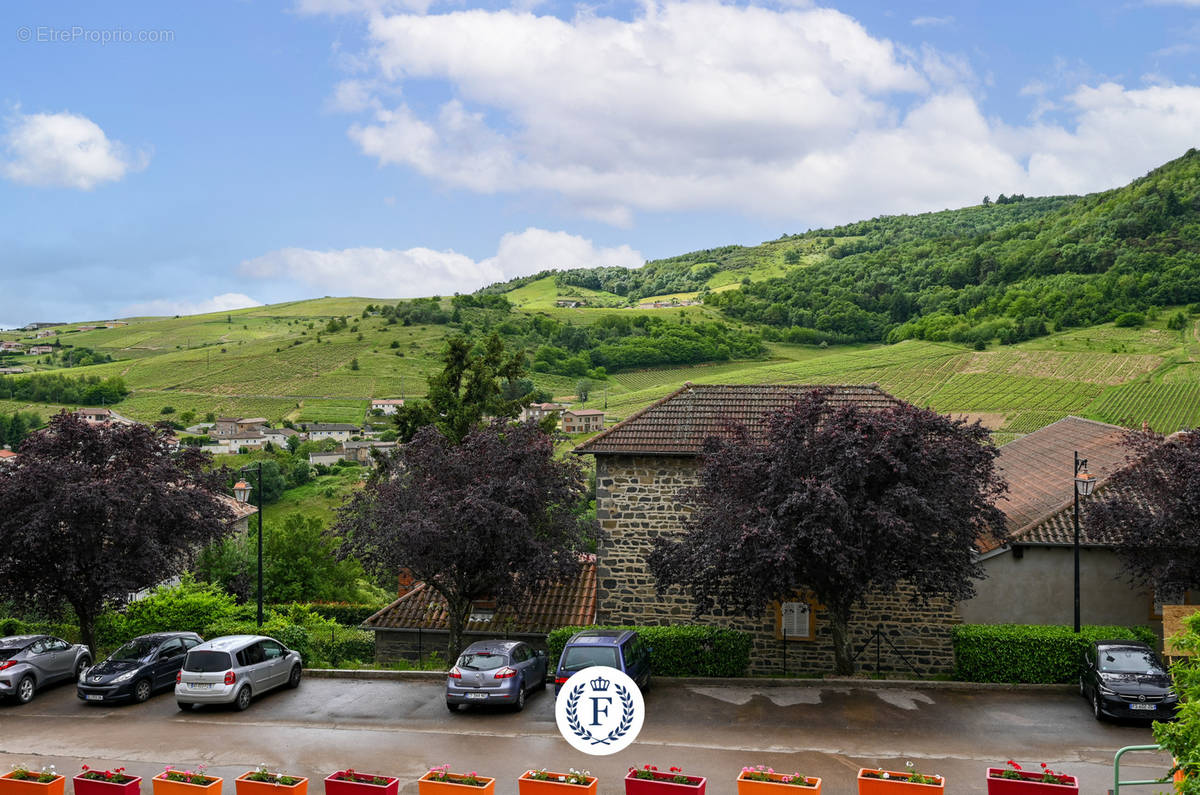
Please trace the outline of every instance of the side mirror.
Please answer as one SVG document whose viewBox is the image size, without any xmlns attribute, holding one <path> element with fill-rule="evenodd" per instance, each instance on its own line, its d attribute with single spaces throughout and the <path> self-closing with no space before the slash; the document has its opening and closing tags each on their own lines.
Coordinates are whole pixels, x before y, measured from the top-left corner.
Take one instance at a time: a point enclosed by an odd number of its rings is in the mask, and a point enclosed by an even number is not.
<svg viewBox="0 0 1200 795">
<path fill-rule="evenodd" d="M 536 657 L 540 657 L 543 658 L 547 657 L 547 652 L 544 650 L 538 649 L 534 652 Z"/>
</svg>

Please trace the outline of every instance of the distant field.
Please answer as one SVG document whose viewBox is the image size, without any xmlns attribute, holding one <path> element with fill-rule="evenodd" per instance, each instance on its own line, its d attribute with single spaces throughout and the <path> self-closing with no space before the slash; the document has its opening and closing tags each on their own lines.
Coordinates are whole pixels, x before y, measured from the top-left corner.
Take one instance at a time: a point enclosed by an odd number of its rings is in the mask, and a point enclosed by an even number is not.
<svg viewBox="0 0 1200 795">
<path fill-rule="evenodd" d="M 1195 324 L 1184 332 L 1165 329 L 1166 310 L 1159 319 L 1140 329 L 1119 329 L 1109 325 L 1060 333 L 1021 344 L 976 351 L 948 343 L 909 341 L 894 346 L 866 345 L 823 348 L 769 342 L 765 359 L 616 373 L 594 390 L 587 407 L 606 406 L 611 421 L 626 417 L 690 381 L 697 383 L 875 384 L 900 398 L 947 413 L 984 417 L 999 441 L 1019 437 L 1072 413 L 1136 428 L 1144 421 L 1162 432 L 1200 425 L 1200 338 Z M 133 319 L 128 326 L 62 335 L 64 343 L 93 347 L 119 359 L 112 363 L 71 370 L 71 374 L 121 375 L 134 392 L 116 410 L 145 422 L 160 419 L 165 406 L 202 417 L 207 413 L 328 422 L 361 422 L 370 398 L 423 397 L 428 375 L 440 369 L 440 352 L 453 327 L 389 325 L 382 317 L 361 317 L 364 307 L 381 299 L 343 298 L 298 302 L 195 317 Z M 525 311 L 543 312 L 577 324 L 591 323 L 605 314 L 654 311 L 714 318 L 713 311 L 700 306 L 659 310 L 555 308 L 559 291 L 552 279 L 541 279 L 508 294 Z M 573 401 L 577 378 L 534 373 L 530 378 L 560 400 Z M 745 270 L 760 278 L 782 269 L 787 242 L 771 248 L 776 259 Z M 0 411 L 35 409 L 48 417 L 56 408 L 0 401 Z M 324 330 L 331 317 L 346 317 L 349 328 L 330 334 Z M 22 332 L 5 332 L 4 339 L 27 339 Z"/>
</svg>

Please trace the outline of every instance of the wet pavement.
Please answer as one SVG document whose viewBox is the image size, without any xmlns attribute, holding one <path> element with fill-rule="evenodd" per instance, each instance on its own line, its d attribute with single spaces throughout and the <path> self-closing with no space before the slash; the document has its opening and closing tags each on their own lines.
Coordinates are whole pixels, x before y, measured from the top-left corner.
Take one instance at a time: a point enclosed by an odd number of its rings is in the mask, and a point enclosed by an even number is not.
<svg viewBox="0 0 1200 795">
<path fill-rule="evenodd" d="M 735 793 L 734 778 L 744 765 L 761 764 L 823 778 L 826 795 L 854 794 L 858 767 L 901 768 L 910 759 L 921 772 L 946 775 L 948 793 L 984 793 L 984 770 L 1012 759 L 1035 769 L 1041 761 L 1080 778 L 1082 793 L 1105 794 L 1112 785 L 1112 758 L 1120 747 L 1154 742 L 1146 724 L 1097 723 L 1081 697 L 1055 692 L 879 688 L 823 684 L 806 686 L 686 685 L 656 686 L 646 694 L 647 717 L 640 737 L 631 747 L 611 757 L 590 757 L 573 750 L 558 734 L 553 718 L 553 688 L 531 696 L 524 713 L 474 710 L 451 715 L 445 707 L 440 683 L 306 679 L 298 690 L 280 690 L 257 699 L 244 714 L 218 706 L 180 713 L 170 692 L 141 705 L 101 706 L 80 703 L 69 685 L 42 692 L 29 705 L 0 704 L 0 771 L 15 763 L 54 764 L 70 776 L 82 765 L 125 766 L 131 773 L 149 777 L 168 765 L 184 768 L 206 763 L 211 774 L 227 777 L 225 794 L 232 795 L 232 778 L 260 764 L 315 780 L 344 767 L 399 777 L 401 793 L 416 793 L 416 780 L 431 766 L 449 763 L 454 771 L 474 770 L 497 779 L 497 795 L 516 793 L 516 778 L 528 768 L 585 769 L 600 777 L 599 793 L 622 793 L 622 778 L 630 765 L 678 766 L 708 778 L 711 795 Z M 1124 759 L 1122 779 L 1157 778 L 1170 766 L 1166 756 L 1139 754 Z M 312 795 L 321 795 L 321 783 L 314 781 Z"/>
</svg>

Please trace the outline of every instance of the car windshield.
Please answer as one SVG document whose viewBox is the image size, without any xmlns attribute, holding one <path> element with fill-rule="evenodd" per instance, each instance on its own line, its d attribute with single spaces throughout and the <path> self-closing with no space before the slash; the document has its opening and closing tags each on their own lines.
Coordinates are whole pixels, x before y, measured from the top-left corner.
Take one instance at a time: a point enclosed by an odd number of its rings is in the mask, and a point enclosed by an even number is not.
<svg viewBox="0 0 1200 795">
<path fill-rule="evenodd" d="M 1099 668 L 1101 672 L 1116 673 L 1159 673 L 1161 669 L 1152 653 L 1148 651 L 1131 649 L 1108 649 L 1101 651 Z"/>
<path fill-rule="evenodd" d="M 138 638 L 128 642 L 110 655 L 109 659 L 113 661 L 135 661 L 140 660 L 148 656 L 153 650 L 156 644 L 146 639 Z"/>
<path fill-rule="evenodd" d="M 463 654 L 458 661 L 458 667 L 473 670 L 493 670 L 507 665 L 507 656 L 490 652 L 469 652 Z"/>
<path fill-rule="evenodd" d="M 20 650 L 16 648 L 0 648 L 0 661 L 7 660 L 16 655 Z"/>
<path fill-rule="evenodd" d="M 190 672 L 221 672 L 231 668 L 231 657 L 227 652 L 209 651 L 190 651 L 186 658 L 183 669 Z"/>
<path fill-rule="evenodd" d="M 563 671 L 576 671 L 593 666 L 617 667 L 617 660 L 616 649 L 612 647 L 573 646 L 565 649 L 560 666 Z"/>
</svg>

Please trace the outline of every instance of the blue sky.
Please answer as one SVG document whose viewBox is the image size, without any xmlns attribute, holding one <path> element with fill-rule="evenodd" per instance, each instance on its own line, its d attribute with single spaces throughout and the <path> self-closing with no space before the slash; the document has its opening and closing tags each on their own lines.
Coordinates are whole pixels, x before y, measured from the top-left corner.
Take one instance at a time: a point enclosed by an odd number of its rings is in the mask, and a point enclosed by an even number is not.
<svg viewBox="0 0 1200 795">
<path fill-rule="evenodd" d="M 1115 187 L 1200 143 L 1200 2 L 980 2 L 706 3 L 445 3 L 426 0 L 308 0 L 214 3 L 6 3 L 0 11 L 0 230 L 0 328 L 40 321 L 195 312 L 325 295 L 396 297 L 468 291 L 492 281 L 551 267 L 639 263 L 713 245 L 745 243 L 884 213 L 926 211 L 977 203 L 983 195 L 1076 193 Z"/>
</svg>

